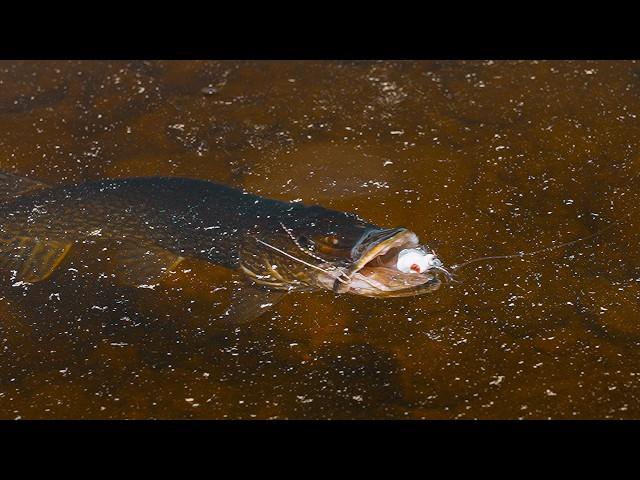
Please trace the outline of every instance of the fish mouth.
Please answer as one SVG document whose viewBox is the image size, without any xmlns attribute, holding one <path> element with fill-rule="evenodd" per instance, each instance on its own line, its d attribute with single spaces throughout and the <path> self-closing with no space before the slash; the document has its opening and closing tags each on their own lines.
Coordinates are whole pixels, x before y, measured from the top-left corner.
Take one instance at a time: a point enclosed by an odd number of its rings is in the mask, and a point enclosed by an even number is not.
<svg viewBox="0 0 640 480">
<path fill-rule="evenodd" d="M 352 258 L 358 258 L 349 269 L 347 273 L 351 274 L 359 271 L 376 258 L 386 255 L 392 248 L 410 248 L 419 246 L 419 241 L 417 235 L 405 228 L 397 228 L 395 229 L 373 230 L 365 233 L 352 250 Z"/>
<path fill-rule="evenodd" d="M 343 293 L 348 292 L 360 295 L 375 297 L 398 297 L 418 295 L 437 289 L 441 283 L 434 271 L 430 269 L 422 273 L 404 273 L 396 268 L 396 264 L 399 251 L 410 248 L 420 248 L 420 243 L 417 235 L 406 228 L 397 228 L 393 229 L 381 229 L 371 230 L 365 233 L 353 248 L 351 255 L 355 260 L 345 272 L 350 279 L 348 283 L 336 281 L 333 286 L 333 290 L 337 293 Z"/>
</svg>

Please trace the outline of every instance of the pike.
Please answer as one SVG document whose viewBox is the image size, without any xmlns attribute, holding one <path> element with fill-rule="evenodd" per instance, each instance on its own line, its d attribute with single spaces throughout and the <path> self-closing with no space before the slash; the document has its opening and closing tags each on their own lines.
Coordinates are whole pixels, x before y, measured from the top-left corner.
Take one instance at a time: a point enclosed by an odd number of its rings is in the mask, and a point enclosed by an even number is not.
<svg viewBox="0 0 640 480">
<path fill-rule="evenodd" d="M 247 286 L 237 295 L 237 301 L 246 305 L 272 305 L 288 292 L 320 289 L 379 298 L 412 296 L 434 291 L 440 286 L 438 271 L 450 275 L 429 247 L 420 245 L 417 235 L 404 227 L 383 228 L 363 220 L 357 215 L 299 203 L 274 200 L 208 181 L 177 177 L 135 177 L 57 186 L 52 186 L 33 180 L 0 173 L 0 269 L 14 273 L 13 280 L 32 283 L 46 280 L 65 259 L 75 244 L 100 236 L 101 240 L 117 242 L 118 256 L 127 266 L 129 279 L 140 284 L 150 284 L 175 268 L 185 257 L 194 257 L 240 272 L 245 278 Z M 239 308 L 238 321 L 248 321 L 263 312 L 260 308 Z"/>
</svg>

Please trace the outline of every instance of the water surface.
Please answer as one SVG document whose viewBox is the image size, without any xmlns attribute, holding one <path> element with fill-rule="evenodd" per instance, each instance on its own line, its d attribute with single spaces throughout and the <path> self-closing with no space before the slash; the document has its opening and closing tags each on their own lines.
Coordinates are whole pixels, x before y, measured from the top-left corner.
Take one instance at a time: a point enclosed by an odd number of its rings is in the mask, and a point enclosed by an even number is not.
<svg viewBox="0 0 640 480">
<path fill-rule="evenodd" d="M 292 295 L 253 324 L 224 329 L 212 319 L 222 299 L 216 288 L 230 278 L 229 271 L 191 259 L 153 290 L 120 286 L 91 261 L 91 249 L 79 249 L 47 282 L 13 287 L 6 281 L 0 292 L 0 418 L 374 418 L 379 419 L 518 418 L 640 418 L 640 367 L 640 257 L 636 194 L 640 169 L 640 67 L 636 62 L 406 62 L 0 62 L 0 170 L 56 184 L 141 175 L 173 175 L 212 180 L 281 200 L 298 200 L 356 213 L 381 227 L 407 226 L 435 248 L 446 263 L 455 264 L 474 257 L 531 251 L 592 234 L 615 220 L 621 222 L 595 239 L 526 258 L 473 264 L 460 272 L 461 282 L 421 297 L 382 300 L 323 292 Z"/>
</svg>

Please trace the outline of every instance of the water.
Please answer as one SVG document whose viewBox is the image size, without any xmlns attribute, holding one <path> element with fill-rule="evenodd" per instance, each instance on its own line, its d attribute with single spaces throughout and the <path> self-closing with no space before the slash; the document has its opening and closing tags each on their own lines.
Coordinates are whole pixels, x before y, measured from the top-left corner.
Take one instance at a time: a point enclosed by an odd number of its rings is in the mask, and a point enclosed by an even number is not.
<svg viewBox="0 0 640 480">
<path fill-rule="evenodd" d="M 640 282 L 636 193 L 640 169 L 640 66 L 633 62 L 55 62 L 0 62 L 0 170 L 55 184 L 140 175 L 174 175 L 213 180 L 281 200 L 299 200 L 357 213 L 380 227 L 410 227 L 450 265 L 480 256 L 526 252 L 589 235 L 616 220 L 621 223 L 595 239 L 531 257 L 472 264 L 460 271 L 461 284 L 449 284 L 426 296 L 383 300 L 322 292 L 291 295 L 255 323 L 235 328 L 219 328 L 210 321 L 229 271 L 194 260 L 185 261 L 178 272 L 153 289 L 120 286 L 89 261 L 92 251 L 79 249 L 48 281 L 28 286 L 4 286 L 0 292 L 0 418 L 640 418 L 640 320 L 637 313 Z M 93 270 L 93 278 L 78 274 Z"/>
</svg>

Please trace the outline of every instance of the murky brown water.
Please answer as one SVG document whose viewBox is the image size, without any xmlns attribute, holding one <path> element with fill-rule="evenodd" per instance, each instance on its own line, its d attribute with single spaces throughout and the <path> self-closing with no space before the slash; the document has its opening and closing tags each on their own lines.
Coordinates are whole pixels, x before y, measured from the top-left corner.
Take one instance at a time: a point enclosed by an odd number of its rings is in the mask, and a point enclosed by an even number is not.
<svg viewBox="0 0 640 480">
<path fill-rule="evenodd" d="M 303 201 L 354 212 L 383 227 L 406 225 L 434 246 L 448 265 L 480 256 L 530 251 L 590 234 L 618 219 L 622 222 L 596 239 L 531 257 L 474 264 L 461 271 L 462 284 L 451 284 L 428 296 L 382 300 L 322 293 L 292 295 L 254 324 L 226 330 L 211 326 L 210 312 L 217 299 L 214 287 L 230 276 L 224 269 L 193 260 L 155 290 L 126 288 L 95 276 L 92 282 L 74 275 L 86 260 L 80 250 L 50 280 L 26 287 L 3 286 L 0 294 L 0 418 L 640 418 L 640 257 L 636 194 L 640 164 L 640 65 L 630 62 L 84 62 L 0 62 L 0 171 L 36 178 L 52 184 L 138 175 L 177 175 L 213 180 L 279 199 Z"/>
</svg>

